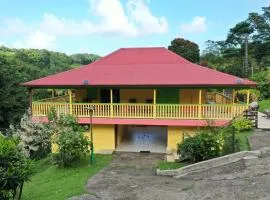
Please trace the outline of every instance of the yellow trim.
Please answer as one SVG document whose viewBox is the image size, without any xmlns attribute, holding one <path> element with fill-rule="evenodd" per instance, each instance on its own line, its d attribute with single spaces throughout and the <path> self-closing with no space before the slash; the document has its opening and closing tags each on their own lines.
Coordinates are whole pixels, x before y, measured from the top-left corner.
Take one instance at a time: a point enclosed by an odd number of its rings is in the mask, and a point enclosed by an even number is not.
<svg viewBox="0 0 270 200">
<path fill-rule="evenodd" d="M 113 117 L 113 91 L 114 90 L 110 89 L 110 115 L 112 119 Z"/>
<path fill-rule="evenodd" d="M 32 102 L 33 116 L 47 116 L 51 108 L 54 107 L 58 113 L 64 113 L 68 114 L 71 106 L 73 111 L 72 114 L 78 117 L 87 117 L 89 116 L 87 108 L 91 105 L 95 107 L 95 110 L 92 117 L 111 118 L 118 118 L 155 119 L 153 118 L 162 119 L 231 119 L 234 117 L 242 114 L 245 109 L 246 111 L 247 105 L 245 104 L 153 104 L 119 103 L 73 103 L 43 102 Z"/>
<path fill-rule="evenodd" d="M 156 118 L 156 89 L 154 89 L 153 92 L 153 105 L 154 103 L 153 110 L 153 117 Z"/>
<path fill-rule="evenodd" d="M 72 93 L 71 89 L 68 89 L 69 99 L 69 114 L 72 115 Z"/>
<path fill-rule="evenodd" d="M 250 97 L 250 90 L 247 90 L 247 103 L 246 101 L 247 105 L 249 105 Z"/>
<path fill-rule="evenodd" d="M 199 101 L 198 114 L 198 118 L 201 119 L 202 117 L 202 105 L 201 107 L 202 103 L 202 91 L 200 88 L 199 93 Z"/>
</svg>

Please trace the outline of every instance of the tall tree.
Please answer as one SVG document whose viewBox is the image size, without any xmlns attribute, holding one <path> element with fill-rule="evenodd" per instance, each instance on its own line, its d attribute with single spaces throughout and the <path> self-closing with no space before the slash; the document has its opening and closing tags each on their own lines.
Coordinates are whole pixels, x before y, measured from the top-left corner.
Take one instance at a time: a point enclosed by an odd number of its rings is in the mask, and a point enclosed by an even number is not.
<svg viewBox="0 0 270 200">
<path fill-rule="evenodd" d="M 177 38 L 171 41 L 171 45 L 167 48 L 177 54 L 194 63 L 198 63 L 200 59 L 200 54 L 199 46 L 195 43 L 188 40 L 186 40 L 182 38 Z"/>
</svg>

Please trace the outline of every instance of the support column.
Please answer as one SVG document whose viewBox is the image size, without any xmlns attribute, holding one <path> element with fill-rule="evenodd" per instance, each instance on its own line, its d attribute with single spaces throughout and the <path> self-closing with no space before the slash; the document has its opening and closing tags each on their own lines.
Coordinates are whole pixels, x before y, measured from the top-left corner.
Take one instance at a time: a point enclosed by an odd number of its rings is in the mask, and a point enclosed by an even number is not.
<svg viewBox="0 0 270 200">
<path fill-rule="evenodd" d="M 234 107 L 235 101 L 235 89 L 233 89 L 232 94 L 232 106 L 231 113 L 232 111 L 231 116 L 232 118 L 235 117 L 235 105 Z"/>
<path fill-rule="evenodd" d="M 33 89 L 31 88 L 28 89 L 29 97 L 29 113 L 31 117 L 33 113 L 33 104 L 32 106 L 33 98 Z"/>
<path fill-rule="evenodd" d="M 52 89 L 51 93 L 52 91 L 52 98 L 54 98 L 54 89 Z"/>
<path fill-rule="evenodd" d="M 113 118 L 113 89 L 110 89 L 110 117 Z"/>
<path fill-rule="evenodd" d="M 248 88 L 247 93 L 247 103 L 246 101 L 247 105 L 249 105 L 250 99 L 250 90 Z"/>
<path fill-rule="evenodd" d="M 72 93 L 71 89 L 68 89 L 69 99 L 69 114 L 72 115 Z"/>
<path fill-rule="evenodd" d="M 156 118 L 156 89 L 154 89 L 153 92 L 153 117 Z"/>
<path fill-rule="evenodd" d="M 199 93 L 199 103 L 198 116 L 200 120 L 202 117 L 202 104 L 201 106 L 202 102 L 202 91 L 200 88 Z"/>
</svg>

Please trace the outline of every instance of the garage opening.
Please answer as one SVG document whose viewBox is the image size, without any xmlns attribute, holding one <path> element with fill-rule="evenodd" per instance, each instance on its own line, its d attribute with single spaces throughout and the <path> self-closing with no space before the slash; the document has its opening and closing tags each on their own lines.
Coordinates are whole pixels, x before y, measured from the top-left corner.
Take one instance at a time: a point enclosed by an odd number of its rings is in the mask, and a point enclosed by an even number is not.
<svg viewBox="0 0 270 200">
<path fill-rule="evenodd" d="M 116 151 L 131 152 L 145 152 L 160 153 L 164 153 L 166 152 L 167 142 L 167 127 L 165 126 L 146 126 L 126 125 L 117 125 L 116 132 Z"/>
</svg>

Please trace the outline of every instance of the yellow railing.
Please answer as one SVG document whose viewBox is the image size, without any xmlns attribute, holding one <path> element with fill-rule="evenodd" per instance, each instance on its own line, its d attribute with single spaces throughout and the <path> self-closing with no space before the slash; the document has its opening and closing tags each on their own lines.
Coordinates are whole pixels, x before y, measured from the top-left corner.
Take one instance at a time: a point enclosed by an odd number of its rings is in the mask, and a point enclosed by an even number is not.
<svg viewBox="0 0 270 200">
<path fill-rule="evenodd" d="M 33 116 L 47 116 L 51 109 L 54 108 L 58 115 L 62 113 L 67 114 L 71 113 L 78 117 L 89 117 L 90 113 L 88 108 L 93 105 L 95 109 L 93 113 L 93 117 L 108 118 L 142 118 L 155 119 L 153 118 L 162 119 L 231 119 L 236 116 L 241 115 L 243 111 L 247 109 L 247 105 L 243 104 L 201 104 L 203 105 L 195 104 L 130 104 L 116 103 L 112 104 L 106 103 L 73 103 L 71 107 L 69 103 L 47 102 L 33 102 L 32 106 L 32 110 Z"/>
</svg>

